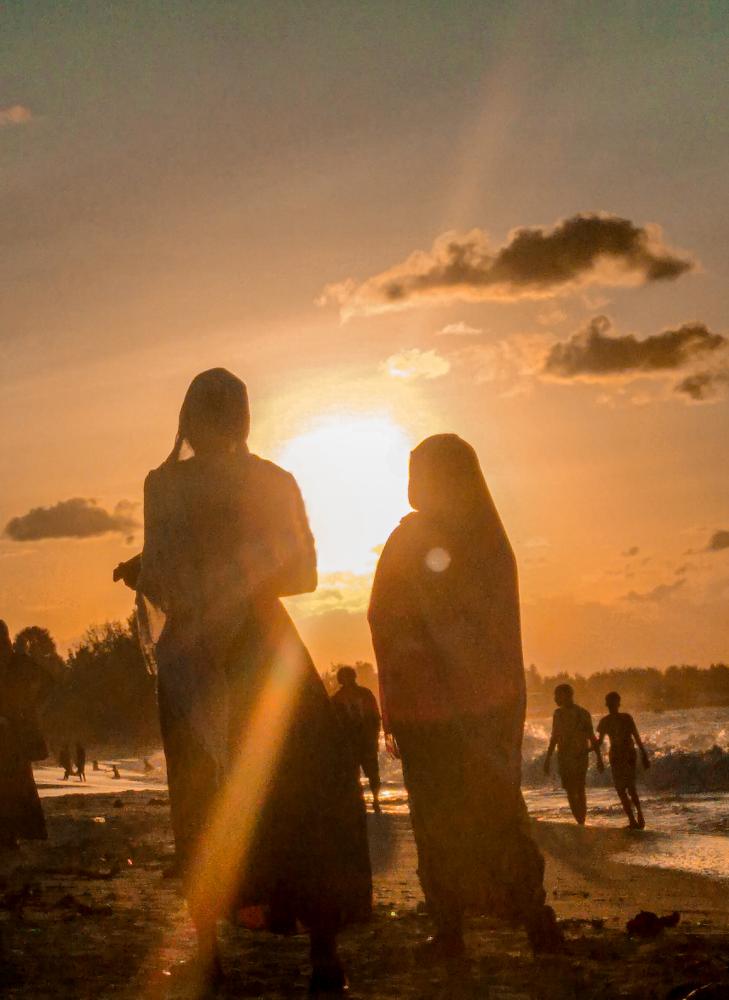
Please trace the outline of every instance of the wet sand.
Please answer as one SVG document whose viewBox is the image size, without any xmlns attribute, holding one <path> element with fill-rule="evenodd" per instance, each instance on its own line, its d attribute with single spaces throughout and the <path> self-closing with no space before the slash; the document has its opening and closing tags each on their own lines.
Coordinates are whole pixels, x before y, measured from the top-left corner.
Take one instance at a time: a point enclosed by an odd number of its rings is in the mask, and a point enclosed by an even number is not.
<svg viewBox="0 0 729 1000">
<path fill-rule="evenodd" d="M 558 1000 L 627 997 L 643 1000 L 684 996 L 692 986 L 720 979 L 729 983 L 729 886 L 720 880 L 610 860 L 629 851 L 638 861 L 659 835 L 554 823 L 535 823 L 535 831 L 546 856 L 548 893 L 569 940 L 566 955 L 533 959 L 523 932 L 482 917 L 469 923 L 469 963 L 451 970 L 425 966 L 415 958 L 414 945 L 431 931 L 415 874 L 415 850 L 406 815 L 369 816 L 375 884 L 375 917 L 369 925 L 348 930 L 342 937 L 342 952 L 352 981 L 350 996 L 377 1000 L 476 997 Z M 46 844 L 25 844 L 19 853 L 0 857 L 0 981 L 3 997 L 64 1000 L 119 997 L 123 1000 L 186 1000 L 194 995 L 193 936 L 177 880 L 162 877 L 173 857 L 166 792 L 126 791 L 115 794 L 78 794 L 70 793 L 44 800 L 50 837 Z M 286 939 L 225 927 L 222 936 L 228 982 L 220 996 L 274 998 L 305 996 L 308 974 L 306 938 L 297 936 Z M 625 933 L 625 921 L 641 909 L 682 913 L 681 923 L 652 940 L 633 940 Z"/>
</svg>

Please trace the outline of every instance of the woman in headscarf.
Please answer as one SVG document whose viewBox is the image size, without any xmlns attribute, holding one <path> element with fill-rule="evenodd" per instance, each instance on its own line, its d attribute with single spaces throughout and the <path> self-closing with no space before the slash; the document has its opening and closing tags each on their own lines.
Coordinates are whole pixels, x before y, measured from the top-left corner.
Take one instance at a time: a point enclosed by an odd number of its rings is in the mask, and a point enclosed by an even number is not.
<svg viewBox="0 0 729 1000">
<path fill-rule="evenodd" d="M 463 951 L 463 917 L 468 911 L 498 915 L 525 926 L 535 950 L 559 948 L 561 938 L 552 909 L 544 905 L 543 859 L 530 834 L 529 821 L 520 788 L 521 750 L 525 709 L 525 684 L 522 655 L 517 574 L 513 553 L 472 447 L 453 433 L 426 438 L 411 454 L 409 496 L 413 510 L 392 533 L 381 555 L 374 580 L 369 617 L 379 674 L 383 723 L 393 751 L 401 756 L 418 856 L 419 876 L 436 931 L 426 947 L 440 957 L 454 957 Z"/>
<path fill-rule="evenodd" d="M 40 733 L 35 707 L 36 672 L 33 663 L 27 656 L 14 650 L 7 624 L 0 620 L 0 849 L 15 849 L 19 838 L 45 840 L 47 836 L 45 821 L 32 769 L 32 761 L 47 757 L 47 749 Z"/>
<path fill-rule="evenodd" d="M 370 916 L 371 881 L 363 800 L 323 684 L 279 598 L 316 589 L 315 546 L 297 484 L 290 474 L 248 451 L 249 411 L 245 384 L 223 368 L 197 375 L 184 398 L 173 454 L 145 480 L 145 546 L 140 559 L 118 567 L 116 575 L 137 588 L 142 627 L 161 612 L 165 624 L 154 646 L 161 727 L 167 764 L 173 829 L 190 911 L 197 930 L 204 975 L 213 982 L 222 975 L 215 930 L 216 919 L 236 914 L 248 926 L 289 933 L 301 923 L 310 933 L 312 966 L 311 993 L 343 991 L 346 982 L 336 951 L 336 933 L 346 922 Z M 185 447 L 194 454 L 183 461 Z"/>
</svg>

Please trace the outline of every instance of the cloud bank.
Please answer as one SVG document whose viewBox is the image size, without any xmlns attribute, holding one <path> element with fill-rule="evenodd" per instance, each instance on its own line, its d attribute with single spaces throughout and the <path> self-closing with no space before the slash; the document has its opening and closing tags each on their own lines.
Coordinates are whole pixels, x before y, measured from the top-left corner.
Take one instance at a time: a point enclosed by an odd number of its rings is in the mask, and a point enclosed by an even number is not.
<svg viewBox="0 0 729 1000">
<path fill-rule="evenodd" d="M 17 126 L 26 124 L 32 120 L 32 111 L 27 107 L 20 104 L 14 104 L 0 107 L 0 128 L 5 127 Z"/>
<path fill-rule="evenodd" d="M 607 214 L 577 214 L 551 226 L 514 229 L 505 245 L 493 250 L 481 228 L 462 234 L 448 232 L 438 237 L 429 251 L 416 251 L 402 262 L 360 283 L 352 279 L 326 286 L 318 302 L 338 304 L 343 320 L 355 314 L 368 314 L 432 303 L 512 301 L 528 298 L 545 298 L 593 283 L 608 286 L 631 285 L 674 279 L 695 267 L 692 259 L 669 248 L 664 242 L 660 228 L 653 225 L 639 226 L 627 219 Z"/>
<path fill-rule="evenodd" d="M 612 334 L 612 324 L 608 317 L 601 315 L 593 318 L 588 325 L 566 341 L 554 344 L 547 355 L 543 369 L 544 374 L 564 379 L 585 378 L 600 379 L 609 377 L 670 371 L 682 368 L 695 360 L 727 346 L 727 337 L 712 332 L 702 323 L 685 324 L 676 329 L 669 329 L 641 340 L 632 335 L 616 336 Z"/>
<path fill-rule="evenodd" d="M 90 538 L 113 532 L 129 535 L 141 526 L 135 516 L 136 505 L 123 500 L 110 512 L 101 507 L 93 499 L 73 498 L 48 507 L 33 508 L 27 514 L 12 518 L 5 527 L 5 534 L 14 541 L 23 542 L 54 538 Z"/>
</svg>

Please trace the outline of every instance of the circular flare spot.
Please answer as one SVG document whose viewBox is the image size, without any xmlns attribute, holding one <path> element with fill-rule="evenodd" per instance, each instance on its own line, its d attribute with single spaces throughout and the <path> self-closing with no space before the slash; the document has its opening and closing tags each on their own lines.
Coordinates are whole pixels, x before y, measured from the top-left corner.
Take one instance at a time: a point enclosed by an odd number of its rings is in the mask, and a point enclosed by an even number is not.
<svg viewBox="0 0 729 1000">
<path fill-rule="evenodd" d="M 433 572 L 440 573 L 445 571 L 449 566 L 451 562 L 451 556 L 444 548 L 436 547 L 428 551 L 425 557 L 425 563 L 428 569 Z"/>
</svg>

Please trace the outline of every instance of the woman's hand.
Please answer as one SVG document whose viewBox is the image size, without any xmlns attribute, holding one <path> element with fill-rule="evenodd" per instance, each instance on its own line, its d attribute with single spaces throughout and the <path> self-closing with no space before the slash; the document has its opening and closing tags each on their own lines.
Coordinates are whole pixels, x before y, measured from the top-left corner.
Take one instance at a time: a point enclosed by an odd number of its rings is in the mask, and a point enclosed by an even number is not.
<svg viewBox="0 0 729 1000">
<path fill-rule="evenodd" d="M 399 760 L 401 757 L 400 751 L 396 740 L 393 734 L 385 732 L 385 743 L 386 751 L 395 759 Z"/>
<path fill-rule="evenodd" d="M 128 588 L 136 590 L 137 583 L 141 570 L 141 554 L 138 555 L 127 561 L 118 564 L 113 573 L 113 578 L 114 582 L 123 581 Z"/>
<path fill-rule="evenodd" d="M 643 749 L 641 753 L 643 768 L 646 770 L 650 768 L 650 761 L 647 752 Z"/>
</svg>

